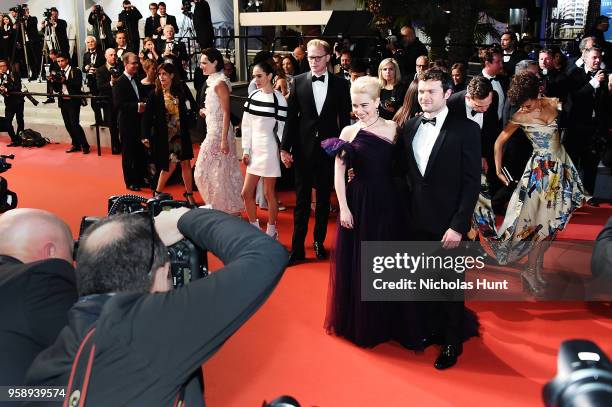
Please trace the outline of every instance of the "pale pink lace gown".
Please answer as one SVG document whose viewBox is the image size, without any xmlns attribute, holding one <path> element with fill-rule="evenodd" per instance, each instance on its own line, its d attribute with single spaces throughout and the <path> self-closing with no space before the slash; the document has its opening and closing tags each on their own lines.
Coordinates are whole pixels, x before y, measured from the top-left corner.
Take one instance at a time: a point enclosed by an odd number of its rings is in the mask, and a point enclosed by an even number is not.
<svg viewBox="0 0 612 407">
<path fill-rule="evenodd" d="M 223 73 L 216 73 L 208 76 L 205 100 L 207 135 L 201 146 L 196 163 L 194 174 L 195 182 L 200 193 L 206 204 L 210 204 L 215 209 L 230 213 L 239 213 L 243 208 L 243 201 L 240 194 L 243 184 L 243 178 L 238 160 L 233 129 L 230 123 L 228 134 L 229 154 L 223 154 L 220 149 L 223 120 L 223 115 L 219 98 L 214 89 L 221 82 L 225 82 L 231 92 L 231 86 L 230 82 Z"/>
</svg>

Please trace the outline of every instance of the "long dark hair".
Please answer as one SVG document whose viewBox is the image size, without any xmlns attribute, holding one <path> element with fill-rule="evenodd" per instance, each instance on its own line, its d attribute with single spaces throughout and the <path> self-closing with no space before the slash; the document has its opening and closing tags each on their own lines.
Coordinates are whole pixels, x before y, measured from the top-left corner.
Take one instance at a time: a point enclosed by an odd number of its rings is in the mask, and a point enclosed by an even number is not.
<svg viewBox="0 0 612 407">
<path fill-rule="evenodd" d="M 157 69 L 155 84 L 155 88 L 156 94 L 160 95 L 163 94 L 163 89 L 161 83 L 159 79 L 159 74 L 162 70 L 169 74 L 173 75 L 171 84 L 170 91 L 172 95 L 177 97 L 183 95 L 183 88 L 180 81 L 178 71 L 174 64 L 165 62 L 159 65 Z"/>
</svg>

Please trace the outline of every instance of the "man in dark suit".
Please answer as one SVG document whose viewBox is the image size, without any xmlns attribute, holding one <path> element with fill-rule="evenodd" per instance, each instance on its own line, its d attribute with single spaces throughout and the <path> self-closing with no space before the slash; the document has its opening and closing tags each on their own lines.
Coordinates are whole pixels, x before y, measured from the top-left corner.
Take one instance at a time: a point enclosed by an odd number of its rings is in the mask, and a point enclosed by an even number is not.
<svg viewBox="0 0 612 407">
<path fill-rule="evenodd" d="M 509 77 L 513 76 L 515 72 L 515 67 L 518 62 L 522 60 L 527 59 L 527 54 L 521 50 L 517 50 L 517 41 L 516 34 L 510 31 L 506 31 L 508 32 L 503 33 L 501 37 L 500 43 L 503 54 L 502 53 L 503 69 L 506 76 Z"/>
<path fill-rule="evenodd" d="M 8 65 L 8 61 L 4 60 L 0 60 L 0 94 L 4 96 L 5 112 L 5 116 L 8 127 L 8 132 L 11 139 L 11 143 L 7 145 L 8 147 L 21 146 L 21 139 L 18 134 L 24 130 L 24 96 L 20 95 L 11 95 L 10 92 L 21 92 L 21 79 L 19 73 L 14 68 L 9 72 Z M 14 117 L 17 119 L 17 132 L 14 131 L 13 122 Z"/>
<path fill-rule="evenodd" d="M 433 68 L 419 76 L 418 100 L 425 114 L 408 121 L 403 127 L 398 140 L 396 161 L 403 165 L 406 183 L 409 187 L 408 201 L 409 211 L 409 231 L 412 241 L 440 241 L 447 250 L 456 248 L 470 228 L 471 220 L 480 189 L 480 171 L 481 163 L 480 130 L 478 125 L 464 116 L 450 114 L 445 102 L 451 94 L 452 82 L 449 73 Z M 462 351 L 462 343 L 465 338 L 464 327 L 465 309 L 463 301 L 455 302 L 429 302 L 425 304 L 427 338 L 425 346 L 435 343 L 442 345 L 441 352 L 434 364 L 436 369 L 445 369 L 454 365 Z"/>
<path fill-rule="evenodd" d="M 166 4 L 163 2 L 159 2 L 158 5 L 159 8 L 160 22 L 162 29 L 167 25 L 171 25 L 174 29 L 174 34 L 178 33 L 179 29 L 175 16 L 167 14 L 166 11 Z"/>
<path fill-rule="evenodd" d="M 51 16 L 48 23 L 52 29 L 52 33 L 54 33 L 57 39 L 57 45 L 60 47 L 56 51 L 64 53 L 68 55 L 70 50 L 68 37 L 67 32 L 67 24 L 65 20 L 59 19 L 57 7 L 50 7 Z M 47 21 L 44 21 L 41 23 L 43 31 L 46 24 L 47 26 Z"/>
<path fill-rule="evenodd" d="M 188 57 L 185 44 L 175 39 L 176 32 L 173 26 L 168 24 L 163 27 L 163 36 L 158 45 L 158 49 L 161 53 L 159 64 L 163 62 L 168 62 L 174 64 L 177 68 L 182 80 L 186 80 L 186 73 L 183 66 L 183 63 L 188 60 Z"/>
<path fill-rule="evenodd" d="M 118 125 L 122 148 L 122 166 L 125 184 L 128 189 L 138 192 L 144 183 L 145 173 L 145 150 L 140 138 L 142 113 L 144 112 L 145 103 L 141 101 L 141 85 L 137 77 L 139 66 L 137 54 L 128 52 L 123 57 L 124 72 L 112 88 L 113 103 L 117 113 Z"/>
<path fill-rule="evenodd" d="M 142 17 L 142 15 L 138 9 L 134 6 L 133 6 L 129 0 L 123 0 L 123 11 L 119 14 L 118 19 L 117 29 L 126 33 L 128 46 L 128 49 L 134 52 L 138 52 L 140 49 L 140 38 L 138 22 Z"/>
<path fill-rule="evenodd" d="M 196 39 L 201 49 L 209 48 L 214 46 L 214 31 L 212 23 L 210 6 L 206 0 L 194 0 L 195 4 L 193 14 L 193 21 Z"/>
<path fill-rule="evenodd" d="M 23 24 L 25 31 L 26 42 L 25 47 L 28 58 L 28 63 L 31 75 L 29 79 L 37 79 L 40 73 L 42 49 L 42 40 L 38 30 L 38 21 L 36 17 L 30 15 L 29 7 L 24 6 L 24 17 Z M 19 39 L 23 38 L 21 31 L 21 26 L 20 26 L 17 34 Z"/>
<path fill-rule="evenodd" d="M 569 90 L 568 102 L 564 105 L 568 121 L 568 135 L 564 142 L 567 151 L 575 165 L 583 171 L 582 179 L 584 186 L 589 194 L 594 192 L 596 174 L 598 165 L 605 148 L 605 138 L 607 134 L 607 121 L 609 113 L 605 108 L 605 101 L 610 95 L 607 84 L 608 79 L 605 71 L 601 69 L 601 49 L 595 47 L 585 50 L 583 55 L 584 67 L 575 69 L 569 76 L 568 82 Z"/>
<path fill-rule="evenodd" d="M 483 76 L 491 81 L 494 91 L 497 95 L 497 110 L 498 120 L 501 121 L 503 113 L 503 108 L 509 83 L 508 78 L 503 75 L 504 70 L 501 50 L 497 48 L 489 48 L 483 52 L 483 61 L 484 67 L 482 71 L 482 76 Z"/>
<path fill-rule="evenodd" d="M 489 185 L 491 194 L 494 194 L 498 187 L 499 182 L 495 172 L 494 155 L 493 149 L 495 141 L 501 132 L 501 128 L 497 119 L 495 94 L 490 81 L 482 76 L 475 76 L 468 84 L 466 90 L 452 94 L 447 101 L 447 106 L 450 113 L 466 118 L 476 123 L 480 127 L 481 143 L 481 159 L 482 171 L 486 174 Z"/>
<path fill-rule="evenodd" d="M 82 88 L 83 78 L 82 73 L 79 68 L 70 66 L 70 61 L 67 55 L 59 53 L 57 58 L 57 62 L 61 70 L 59 79 L 54 80 L 55 91 L 59 93 L 58 102 L 66 128 L 72 140 L 72 147 L 65 151 L 69 153 L 81 151 L 85 154 L 89 154 L 90 148 L 84 132 L 80 124 L 80 120 L 81 98 L 70 98 L 62 95 L 82 95 Z"/>
<path fill-rule="evenodd" d="M 106 48 L 113 47 L 114 43 L 114 39 L 111 28 L 111 24 L 112 22 L 109 16 L 105 13 L 100 5 L 93 5 L 87 22 L 93 27 L 93 34 L 95 37 L 102 50 L 105 50 Z"/>
<path fill-rule="evenodd" d="M 554 97 L 558 98 L 563 102 L 566 100 L 568 91 L 567 88 L 567 76 L 562 72 L 554 68 L 553 50 L 547 49 L 542 49 L 539 53 L 538 61 L 539 69 L 539 74 L 543 88 L 543 94 L 548 97 Z"/>
<path fill-rule="evenodd" d="M 87 394 L 81 393 L 88 405 L 116 406 L 120 405 L 141 406 L 183 405 L 194 407 L 204 407 L 200 367 L 259 309 L 275 288 L 284 271 L 287 259 L 286 250 L 277 242 L 238 218 L 215 210 L 178 208 L 162 212 L 155 220 L 156 231 L 152 232 L 149 220 L 134 215 L 121 215 L 109 217 L 90 227 L 80 246 L 77 261 L 78 288 L 81 299 L 69 312 L 69 325 L 61 331 L 55 344 L 44 351 L 35 359 L 27 373 L 26 385 L 67 386 L 79 345 L 95 323 L 93 366 Z M 199 247 L 208 249 L 225 263 L 224 267 L 207 277 L 193 281 L 178 290 L 170 290 L 168 247 L 180 240 L 184 235 Z M 45 406 L 61 406 L 61 402 L 44 402 Z M 89 352 L 82 352 L 80 361 L 89 356 Z M 75 382 L 85 379 L 78 375 Z"/>
<path fill-rule="evenodd" d="M 96 80 L 96 70 L 105 64 L 105 59 L 97 44 L 95 37 L 91 36 L 87 36 L 86 43 L 87 50 L 84 54 L 83 59 L 83 68 L 82 70 L 85 75 L 86 83 L 89 89 L 89 93 L 94 96 L 98 95 L 98 92 Z M 94 113 L 96 123 L 100 125 L 103 123 L 100 106 L 97 100 L 91 100 L 91 106 Z"/>
<path fill-rule="evenodd" d="M 416 61 L 419 56 L 428 55 L 428 50 L 416 35 L 413 27 L 409 26 L 403 26 L 400 30 L 400 34 L 397 43 L 389 43 L 388 47 L 390 54 L 397 62 L 400 68 L 402 78 L 409 83 L 414 77 L 416 72 Z"/>
<path fill-rule="evenodd" d="M 112 88 L 116 83 L 120 76 L 120 71 L 117 62 L 116 51 L 112 48 L 108 48 L 105 52 L 105 57 L 106 63 L 96 70 L 95 77 L 99 97 L 105 95 L 106 99 L 100 101 L 100 105 L 104 113 L 104 118 L 109 129 L 111 137 L 111 144 L 112 154 L 120 154 L 121 150 L 119 135 L 118 131 L 116 113 L 113 102 L 112 93 Z"/>
<path fill-rule="evenodd" d="M 150 3 L 149 8 L 151 15 L 145 20 L 144 36 L 151 38 L 155 41 L 159 38 L 162 32 L 162 27 L 160 23 L 160 17 L 158 14 L 158 7 L 157 3 Z"/>
<path fill-rule="evenodd" d="M 0 386 L 16 386 L 23 385 L 27 369 L 39 352 L 53 344 L 59 332 L 67 323 L 67 312 L 77 299 L 74 270 L 72 266 L 73 241 L 71 231 L 64 222 L 51 213 L 37 209 L 20 208 L 9 211 L 0 216 L 0 236 L 7 237 L 0 240 L 0 326 L 0 361 Z"/>
<path fill-rule="evenodd" d="M 317 259 L 323 259 L 328 256 L 323 244 L 326 236 L 333 174 L 333 158 L 326 155 L 320 143 L 327 138 L 338 137 L 342 128 L 350 124 L 350 116 L 351 106 L 348 82 L 328 72 L 327 67 L 330 58 L 331 48 L 327 42 L 320 40 L 311 40 L 308 44 L 308 61 L 311 71 L 294 77 L 294 81 L 291 87 L 291 97 L 288 102 L 288 115 L 281 147 L 281 158 L 286 167 L 295 165 L 296 207 L 294 213 L 294 226 L 290 264 L 305 260 L 304 242 L 307 234 L 312 188 L 316 188 L 316 200 L 314 238 L 314 248 Z"/>
</svg>

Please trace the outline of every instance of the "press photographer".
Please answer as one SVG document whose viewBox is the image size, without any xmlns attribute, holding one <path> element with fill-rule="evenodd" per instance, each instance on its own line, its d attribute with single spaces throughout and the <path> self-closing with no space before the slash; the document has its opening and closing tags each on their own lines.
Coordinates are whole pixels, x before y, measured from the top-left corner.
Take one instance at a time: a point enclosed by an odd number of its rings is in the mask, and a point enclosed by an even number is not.
<svg viewBox="0 0 612 407">
<path fill-rule="evenodd" d="M 209 48 L 214 46 L 214 31 L 212 23 L 210 6 L 206 0 L 194 0 L 193 23 L 197 41 L 201 49 Z M 184 5 L 189 0 L 183 0 Z"/>
<path fill-rule="evenodd" d="M 87 390 L 80 393 L 81 403 L 86 397 L 86 405 L 129 405 L 168 406 L 182 398 L 187 406 L 204 406 L 199 369 L 220 347 L 260 307 L 279 281 L 287 262 L 287 253 L 281 245 L 242 220 L 215 210 L 182 208 L 162 212 L 155 220 L 155 233 L 148 218 L 131 215 L 121 215 L 108 218 L 92 226 L 83 238 L 77 257 L 77 288 L 81 300 L 69 312 L 69 324 L 60 334 L 56 343 L 38 356 L 28 371 L 26 384 L 67 386 L 77 349 L 94 327 L 90 341 L 95 347 Z M 167 247 L 184 236 L 219 257 L 225 266 L 207 277 L 193 282 L 179 289 L 170 291 Z M 75 374 L 72 389 L 67 391 L 67 397 L 72 395 L 86 377 Z M 89 358 L 90 352 L 84 351 L 80 358 Z"/>
<path fill-rule="evenodd" d="M 99 67 L 104 65 L 105 59 L 97 44 L 96 38 L 92 36 L 88 36 L 86 39 L 86 44 L 87 50 L 83 57 L 83 72 L 85 75 L 85 81 L 89 90 L 89 94 L 97 96 L 98 92 L 96 80 L 96 72 Z M 102 125 L 103 123 L 100 105 L 97 101 L 92 100 L 91 103 L 92 110 L 94 111 L 95 120 L 97 124 Z"/>
<path fill-rule="evenodd" d="M 164 26 L 163 33 L 163 39 L 159 42 L 158 49 L 162 52 L 161 61 L 158 63 L 167 62 L 172 63 L 178 68 L 180 76 L 182 80 L 186 80 L 186 73 L 183 65 L 188 59 L 186 48 L 184 43 L 180 42 L 175 39 L 175 30 L 173 26 L 168 24 L 169 25 Z"/>
<path fill-rule="evenodd" d="M 4 97 L 5 109 L 5 115 L 7 130 L 11 139 L 11 143 L 6 146 L 11 147 L 21 146 L 21 139 L 18 134 L 24 130 L 24 96 L 9 94 L 9 92 L 21 92 L 21 79 L 18 72 L 10 72 L 8 68 L 8 61 L 4 60 L 0 60 L 0 93 Z M 13 126 L 13 120 L 16 116 L 17 122 L 17 133 Z"/>
<path fill-rule="evenodd" d="M 50 38 L 44 38 L 44 41 L 49 41 L 51 44 L 50 49 L 54 49 L 59 52 L 69 54 L 70 49 L 67 31 L 67 24 L 65 20 L 59 18 L 58 8 L 52 7 L 45 10 L 43 14 L 44 19 L 41 24 L 41 30 L 44 31 L 46 27 L 50 27 Z"/>
<path fill-rule="evenodd" d="M 137 8 L 133 6 L 129 0 L 123 0 L 123 11 L 119 14 L 117 26 L 118 31 L 126 32 L 128 48 L 131 51 L 137 52 L 140 47 L 140 37 L 138 27 L 138 21 L 143 17 Z"/>
<path fill-rule="evenodd" d="M 93 34 L 102 50 L 112 47 L 114 43 L 111 27 L 112 22 L 110 18 L 99 4 L 94 4 L 88 18 L 88 22 L 92 27 Z"/>
<path fill-rule="evenodd" d="M 15 58 L 11 58 L 12 62 L 16 60 L 20 62 L 20 70 L 30 75 L 31 80 L 37 79 L 40 73 L 42 48 L 40 35 L 38 31 L 38 21 L 36 17 L 30 15 L 29 8 L 25 4 L 16 6 L 17 43 L 15 51 L 16 55 Z M 30 70 L 29 74 L 26 69 Z"/>
<path fill-rule="evenodd" d="M 95 74 L 98 92 L 98 95 L 108 97 L 100 102 L 111 137 L 111 146 L 113 154 L 120 154 L 121 150 L 121 144 L 119 138 L 116 113 L 113 102 L 112 93 L 112 89 L 123 72 L 123 66 L 117 63 L 116 51 L 112 48 L 108 48 L 105 52 L 105 57 L 106 63 L 97 69 Z"/>
</svg>

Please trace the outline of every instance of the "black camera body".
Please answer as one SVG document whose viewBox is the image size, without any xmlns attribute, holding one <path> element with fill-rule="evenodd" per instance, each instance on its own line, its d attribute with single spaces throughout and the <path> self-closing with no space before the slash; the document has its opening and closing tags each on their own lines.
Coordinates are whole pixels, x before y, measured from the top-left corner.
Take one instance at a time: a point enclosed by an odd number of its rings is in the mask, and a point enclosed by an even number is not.
<svg viewBox="0 0 612 407">
<path fill-rule="evenodd" d="M 114 66 L 109 68 L 109 72 L 111 76 L 114 79 L 118 79 L 123 73 L 124 69 L 125 68 L 121 65 L 118 64 Z"/>
<path fill-rule="evenodd" d="M 0 213 L 3 213 L 9 210 L 16 208 L 18 201 L 16 193 L 8 189 L 8 183 L 4 177 L 0 177 Z M 7 171 L 13 166 L 5 160 L 10 159 L 14 159 L 14 155 L 0 155 L 0 173 Z"/>
<path fill-rule="evenodd" d="M 168 247 L 173 287 L 178 288 L 190 283 L 191 281 L 202 278 L 208 275 L 207 251 L 200 249 L 191 241 L 187 239 L 182 240 Z M 187 206 L 186 201 L 175 201 L 170 194 L 161 194 L 149 200 L 139 196 L 131 195 L 111 196 L 108 201 L 108 216 L 119 214 L 132 214 L 136 216 L 156 216 L 162 211 Z M 79 239 L 75 243 L 75 259 L 81 237 L 88 227 L 102 218 L 96 217 L 83 217 L 80 225 Z"/>
<path fill-rule="evenodd" d="M 93 6 L 93 9 L 92 14 L 98 18 L 99 19 L 101 19 L 102 18 L 104 14 L 102 8 L 99 4 L 97 4 Z"/>
<path fill-rule="evenodd" d="M 61 83 L 63 79 L 64 80 L 66 79 L 65 74 L 62 70 L 58 71 L 54 71 L 51 71 L 48 80 L 54 83 Z"/>
<path fill-rule="evenodd" d="M 46 8 L 43 12 L 43 18 L 47 21 L 49 21 L 51 19 L 52 13 L 50 8 Z"/>
<path fill-rule="evenodd" d="M 185 16 L 192 17 L 193 13 L 192 12 L 192 5 L 191 0 L 182 0 L 182 3 L 181 8 L 182 12 Z"/>
</svg>

